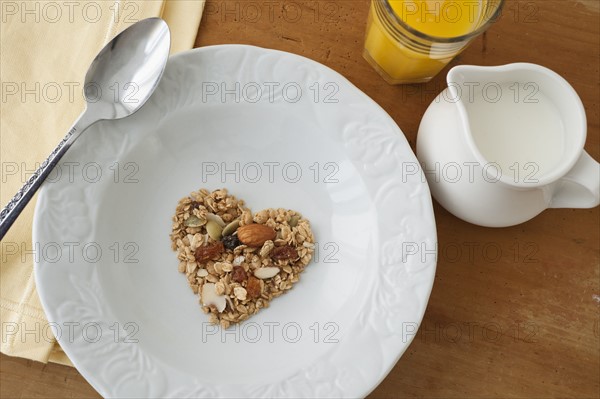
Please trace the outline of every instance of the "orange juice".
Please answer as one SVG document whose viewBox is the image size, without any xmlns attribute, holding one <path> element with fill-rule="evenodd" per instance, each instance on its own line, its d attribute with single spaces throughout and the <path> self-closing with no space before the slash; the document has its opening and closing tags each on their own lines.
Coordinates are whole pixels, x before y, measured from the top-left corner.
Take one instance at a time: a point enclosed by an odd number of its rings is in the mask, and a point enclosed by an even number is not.
<svg viewBox="0 0 600 399">
<path fill-rule="evenodd" d="M 503 0 L 372 0 L 367 29 L 364 56 L 379 73 L 390 83 L 415 83 L 428 81 L 440 71 L 457 54 L 466 47 L 472 38 L 481 31 L 483 26 L 500 10 Z"/>
<path fill-rule="evenodd" d="M 412 28 L 418 31 L 430 36 L 447 38 L 461 36 L 467 34 L 476 28 L 482 9 L 482 2 L 485 0 L 390 0 L 389 3 L 392 9 L 397 16 Z"/>
</svg>

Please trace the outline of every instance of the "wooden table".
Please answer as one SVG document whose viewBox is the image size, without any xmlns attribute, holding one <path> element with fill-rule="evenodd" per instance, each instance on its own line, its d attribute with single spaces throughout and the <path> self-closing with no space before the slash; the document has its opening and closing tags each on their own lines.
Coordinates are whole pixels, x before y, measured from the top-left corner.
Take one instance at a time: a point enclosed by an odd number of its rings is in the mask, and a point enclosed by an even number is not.
<svg viewBox="0 0 600 399">
<path fill-rule="evenodd" d="M 600 396 L 600 274 L 599 247 L 600 208 L 588 210 L 548 210 L 531 221 L 515 227 L 500 229 L 481 228 L 461 221 L 436 204 L 434 208 L 438 229 L 440 251 L 434 288 L 418 335 L 396 366 L 370 397 L 377 398 L 419 397 L 436 398 L 539 398 L 558 397 L 591 398 Z M 417 86 L 388 86 L 361 57 L 369 0 L 271 1 L 226 1 L 208 0 L 195 46 L 228 43 L 242 43 L 283 50 L 308 57 L 337 70 L 381 105 L 397 122 L 414 148 L 418 124 L 427 106 L 444 87 L 445 71 L 428 84 Z M 597 161 L 600 157 L 600 0 L 507 0 L 501 20 L 451 64 L 496 65 L 522 61 L 541 64 L 559 73 L 573 85 L 584 103 L 588 118 L 588 134 L 586 149 Z M 98 397 L 96 393 L 75 369 L 54 364 L 47 365 L 1 355 L 1 397 Z"/>
</svg>

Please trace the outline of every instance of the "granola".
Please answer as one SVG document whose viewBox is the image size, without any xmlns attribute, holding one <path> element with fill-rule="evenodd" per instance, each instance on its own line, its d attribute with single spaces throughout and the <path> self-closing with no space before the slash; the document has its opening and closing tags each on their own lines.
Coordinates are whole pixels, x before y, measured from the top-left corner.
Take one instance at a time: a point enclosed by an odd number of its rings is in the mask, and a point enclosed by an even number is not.
<svg viewBox="0 0 600 399">
<path fill-rule="evenodd" d="M 245 206 L 244 202 L 229 194 L 225 188 L 211 192 L 201 189 L 180 200 L 177 206 L 171 233 L 172 249 L 177 252 L 179 263 L 178 271 L 184 273 L 193 292 L 198 295 L 203 311 L 208 314 L 211 322 L 224 328 L 247 319 L 263 308 L 267 308 L 271 300 L 290 290 L 299 279 L 300 274 L 310 262 L 315 248 L 314 239 L 309 222 L 296 211 L 283 209 L 266 209 L 254 214 Z"/>
</svg>

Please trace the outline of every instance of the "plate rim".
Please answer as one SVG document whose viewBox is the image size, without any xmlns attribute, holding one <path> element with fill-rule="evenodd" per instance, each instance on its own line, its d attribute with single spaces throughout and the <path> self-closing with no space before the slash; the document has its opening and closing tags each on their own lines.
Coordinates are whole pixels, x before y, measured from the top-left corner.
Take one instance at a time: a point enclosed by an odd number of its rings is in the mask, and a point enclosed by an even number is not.
<svg viewBox="0 0 600 399">
<path fill-rule="evenodd" d="M 280 57 L 293 57 L 318 68 L 323 68 L 347 85 L 360 96 L 362 100 L 377 108 L 381 115 L 388 119 L 397 130 L 394 134 L 398 133 L 416 161 L 416 157 L 403 132 L 391 116 L 381 106 L 344 76 L 328 66 L 304 56 L 280 50 L 265 48 L 257 46 L 240 44 L 224 44 L 201 47 L 180 52 L 169 57 L 167 68 L 174 62 L 188 57 L 199 56 L 203 53 L 223 49 L 238 51 L 250 50 L 276 54 Z M 103 384 L 79 362 L 78 355 L 73 353 L 73 346 L 60 346 L 80 373 L 102 396 L 108 396 Z M 40 256 L 38 261 L 34 261 L 34 280 L 42 306 L 49 322 L 51 322 L 49 315 L 53 313 L 46 301 L 46 290 L 42 281 L 39 270 L 44 262 Z M 366 396 L 376 389 L 387 376 L 403 355 L 406 350 L 410 345 L 416 334 L 412 334 L 407 340 L 400 351 L 394 356 L 394 360 L 386 367 L 377 381 L 371 384 L 369 389 L 360 394 Z M 430 235 L 428 236 L 433 242 L 437 242 L 437 229 L 431 194 L 426 181 L 423 177 L 421 186 L 424 191 L 423 197 L 427 203 L 425 205 L 431 218 Z M 418 324 L 422 322 L 433 287 L 437 262 L 437 245 L 435 251 L 435 260 L 428 263 L 427 267 L 431 273 L 431 277 L 424 293 L 424 302 L 422 308 L 418 312 Z M 40 228 L 43 214 L 42 201 L 38 200 L 35 205 L 32 229 L 32 242 L 40 242 Z M 43 185 L 39 196 L 47 195 L 47 185 Z M 419 170 L 422 176 L 423 171 Z M 344 396 L 349 393 L 344 392 Z M 213 62 L 212 58 L 209 62 Z"/>
</svg>

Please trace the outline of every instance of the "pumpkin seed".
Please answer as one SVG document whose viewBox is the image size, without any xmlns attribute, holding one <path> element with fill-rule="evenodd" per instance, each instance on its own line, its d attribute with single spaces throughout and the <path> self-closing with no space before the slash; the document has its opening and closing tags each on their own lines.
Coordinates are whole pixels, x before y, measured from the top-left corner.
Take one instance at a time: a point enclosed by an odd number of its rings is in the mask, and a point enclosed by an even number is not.
<svg viewBox="0 0 600 399">
<path fill-rule="evenodd" d="M 219 215 L 208 213 L 206 216 L 207 220 L 216 222 L 221 228 L 225 227 L 226 224 Z"/>
<path fill-rule="evenodd" d="M 297 216 L 292 216 L 289 221 L 289 223 L 288 223 L 290 227 L 296 227 L 300 218 L 300 217 L 296 215 Z"/>
<path fill-rule="evenodd" d="M 191 215 L 184 221 L 184 225 L 188 227 L 200 227 L 207 223 L 207 221 L 200 218 L 194 215 Z"/>
<path fill-rule="evenodd" d="M 223 236 L 227 236 L 232 234 L 236 231 L 239 226 L 240 219 L 238 218 L 234 220 L 233 221 L 223 228 L 222 234 Z"/>
<path fill-rule="evenodd" d="M 222 232 L 222 228 L 217 222 L 213 220 L 209 220 L 206 224 L 207 233 L 213 240 L 218 241 L 221 239 Z"/>
</svg>

